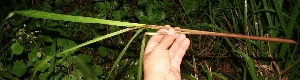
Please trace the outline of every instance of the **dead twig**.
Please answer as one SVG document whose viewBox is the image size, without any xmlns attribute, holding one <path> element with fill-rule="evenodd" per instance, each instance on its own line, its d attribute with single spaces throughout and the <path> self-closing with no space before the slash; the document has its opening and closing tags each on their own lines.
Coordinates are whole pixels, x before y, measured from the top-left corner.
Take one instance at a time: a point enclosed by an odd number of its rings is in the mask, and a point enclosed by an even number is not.
<svg viewBox="0 0 300 80">
<path fill-rule="evenodd" d="M 294 41 L 289 39 L 273 38 L 267 37 L 251 36 L 244 35 L 240 34 L 228 33 L 222 33 L 216 32 L 204 31 L 196 30 L 186 29 L 182 29 L 178 27 L 175 27 L 174 30 L 178 32 L 175 33 L 180 34 L 184 34 L 199 35 L 215 36 L 224 37 L 239 38 L 241 38 L 255 40 L 270 41 L 274 42 L 278 42 L 289 43 L 298 44 L 298 43 Z M 168 27 L 153 25 L 146 25 L 142 27 L 145 27 L 143 28 L 159 29 L 169 29 Z M 149 32 L 147 34 L 153 35 L 162 34 L 166 34 L 164 33 L 153 33 Z"/>
</svg>

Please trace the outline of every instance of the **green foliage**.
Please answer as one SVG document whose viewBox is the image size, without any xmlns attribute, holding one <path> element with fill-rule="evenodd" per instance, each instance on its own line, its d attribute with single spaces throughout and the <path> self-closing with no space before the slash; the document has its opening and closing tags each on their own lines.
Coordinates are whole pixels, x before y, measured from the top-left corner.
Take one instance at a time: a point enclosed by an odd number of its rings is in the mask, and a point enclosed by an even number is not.
<svg viewBox="0 0 300 80">
<path fill-rule="evenodd" d="M 24 48 L 23 46 L 22 46 L 18 43 L 13 43 L 11 46 L 12 53 L 18 55 L 22 53 Z"/>
<path fill-rule="evenodd" d="M 147 6 L 146 11 L 144 12 L 140 9 L 136 9 L 135 12 L 136 17 L 140 20 L 140 23 L 147 23 L 154 24 L 166 18 L 166 13 L 158 9 L 156 5 L 160 3 L 156 3 L 152 4 L 148 3 Z M 156 0 L 155 2 L 157 2 Z"/>
<path fill-rule="evenodd" d="M 65 39 L 58 38 L 57 41 L 56 47 L 57 46 L 58 47 L 58 51 L 60 51 L 61 52 L 66 50 L 75 46 L 77 46 L 77 44 L 73 41 Z M 74 50 L 70 51 L 65 53 L 65 54 L 58 55 L 56 56 L 63 57 L 67 57 L 71 54 L 75 52 L 77 50 Z"/>
<path fill-rule="evenodd" d="M 108 53 L 111 53 L 114 52 L 109 49 L 105 47 L 101 46 L 98 48 L 98 51 L 102 57 L 107 57 Z"/>
<path fill-rule="evenodd" d="M 8 1 L 1 1 L 2 9 L 0 13 L 3 13 L 0 31 L 0 50 L 1 55 L 0 60 L 0 79 L 39 79 L 64 80 L 107 79 L 142 79 L 142 54 L 148 37 L 143 38 L 143 30 L 134 30 L 146 24 L 150 24 L 163 25 L 168 24 L 190 29 L 204 30 L 221 32 L 260 36 L 265 36 L 292 39 L 299 43 L 299 21 L 300 0 L 294 0 L 281 1 L 265 0 L 258 1 L 252 0 L 217 0 L 210 1 L 208 0 L 165 0 L 161 1 L 157 0 L 140 0 L 136 1 L 108 0 L 44 0 L 42 1 L 14 0 Z M 299 45 L 269 42 L 205 36 L 188 36 L 192 43 L 183 60 L 181 68 L 182 78 L 194 80 L 199 79 L 257 79 L 295 79 L 300 78 L 298 73 L 300 60 L 299 50 Z M 275 68 L 279 67 L 279 71 Z"/>
<path fill-rule="evenodd" d="M 244 53 L 240 51 L 236 51 L 236 52 L 245 58 L 246 62 L 247 62 L 249 67 L 248 66 L 249 70 L 249 71 L 252 77 L 252 79 L 257 80 L 257 75 L 255 73 L 256 70 L 255 69 L 254 64 L 250 57 Z"/>
<path fill-rule="evenodd" d="M 18 77 L 20 77 L 27 72 L 27 68 L 26 64 L 22 61 L 15 61 L 12 67 L 12 69 L 11 73 L 17 76 Z"/>
<path fill-rule="evenodd" d="M 103 73 L 103 68 L 102 67 L 98 65 L 94 65 L 93 68 L 94 72 L 95 70 L 95 75 L 97 76 L 101 76 Z"/>
</svg>

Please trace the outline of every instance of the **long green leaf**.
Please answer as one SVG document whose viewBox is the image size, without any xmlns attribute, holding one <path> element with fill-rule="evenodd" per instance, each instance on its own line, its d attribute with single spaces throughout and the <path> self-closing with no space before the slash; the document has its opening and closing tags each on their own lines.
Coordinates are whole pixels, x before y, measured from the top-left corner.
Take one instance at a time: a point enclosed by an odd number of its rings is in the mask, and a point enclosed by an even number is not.
<svg viewBox="0 0 300 80">
<path fill-rule="evenodd" d="M 201 66 L 203 70 L 207 75 L 208 80 L 212 80 L 212 76 L 208 70 L 207 71 L 207 67 L 206 69 L 203 65 L 199 65 Z"/>
<path fill-rule="evenodd" d="M 293 28 L 297 26 L 297 21 L 299 13 L 300 5 L 295 5 L 295 6 L 291 13 L 292 13 L 291 16 L 292 17 L 291 20 L 288 21 L 287 28 L 285 32 L 287 37 L 287 38 L 291 38 L 293 36 L 292 32 L 294 32 L 291 30 L 295 29 Z M 300 1 L 299 0 L 295 3 L 297 4 L 300 4 Z"/>
<path fill-rule="evenodd" d="M 15 11 L 14 13 L 24 16 L 29 17 L 38 18 L 54 20 L 59 20 L 75 22 L 88 23 L 95 23 L 111 25 L 122 26 L 131 27 L 138 26 L 142 26 L 146 24 L 131 23 L 127 22 L 116 21 L 101 19 L 88 17 L 78 16 L 67 15 L 54 13 L 45 12 L 41 11 L 33 10 L 24 10 L 22 11 Z"/>
<path fill-rule="evenodd" d="M 125 53 L 127 49 L 133 40 L 133 38 L 134 40 L 136 36 L 141 32 L 142 32 L 143 29 L 139 29 L 135 34 L 129 41 L 118 57 L 114 63 L 114 64 L 110 71 L 109 70 L 109 74 L 107 78 L 106 76 L 106 80 L 108 80 L 110 77 L 112 73 L 112 72 L 115 68 Z"/>
<path fill-rule="evenodd" d="M 13 13 L 9 13 L 7 17 L 1 22 L 1 26 L 0 27 L 2 27 L 6 21 L 8 19 L 14 15 L 16 13 L 11 12 Z"/>
<path fill-rule="evenodd" d="M 253 80 L 257 80 L 257 77 L 255 72 L 255 68 L 252 60 L 248 55 L 241 51 L 234 50 L 232 51 L 236 52 L 245 58 L 245 61 L 247 61 L 250 74 L 251 74 Z"/>
<path fill-rule="evenodd" d="M 287 31 L 287 27 L 285 26 L 287 26 L 284 18 L 282 14 L 283 12 L 282 13 L 282 8 L 281 4 L 282 6 L 282 1 L 280 0 L 275 0 L 273 1 L 274 3 L 277 14 L 277 16 L 278 16 L 281 27 L 284 31 L 285 33 L 285 35 L 287 35 L 286 32 L 290 32 L 291 31 Z"/>
<path fill-rule="evenodd" d="M 114 32 L 100 37 L 98 37 L 94 39 L 78 45 L 68 49 L 58 54 L 55 55 L 61 55 L 67 53 L 67 52 L 75 50 L 79 48 L 95 42 L 100 41 L 107 38 L 120 34 L 128 31 L 133 30 L 139 27 L 135 27 L 133 28 L 128 28 Z M 52 56 L 47 56 L 45 60 L 41 61 L 43 62 L 41 63 L 36 67 L 38 68 L 35 68 L 33 75 L 31 79 L 33 79 L 36 73 L 43 65 L 49 61 L 54 57 L 56 56 L 54 55 Z"/>
<path fill-rule="evenodd" d="M 143 37 L 142 42 L 140 54 L 139 64 L 138 71 L 138 80 L 142 80 L 142 58 L 144 51 L 146 40 L 146 35 L 144 35 L 144 39 Z"/>
</svg>

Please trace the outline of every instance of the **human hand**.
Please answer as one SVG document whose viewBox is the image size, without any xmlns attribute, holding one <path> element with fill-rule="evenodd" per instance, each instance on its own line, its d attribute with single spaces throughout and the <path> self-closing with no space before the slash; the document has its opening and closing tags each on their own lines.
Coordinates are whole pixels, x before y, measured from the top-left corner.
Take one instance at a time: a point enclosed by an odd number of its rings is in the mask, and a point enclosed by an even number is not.
<svg viewBox="0 0 300 80">
<path fill-rule="evenodd" d="M 145 47 L 145 52 L 143 56 L 143 62 L 144 76 L 145 80 L 154 80 L 152 79 L 159 80 L 167 79 L 170 80 L 180 80 L 181 78 L 180 69 L 180 65 L 183 57 L 190 44 L 190 40 L 183 34 L 175 34 L 175 30 L 172 28 L 168 29 L 170 30 L 162 29 L 157 31 L 163 33 L 167 33 L 169 35 L 155 35 L 151 37 L 147 44 L 146 49 Z M 166 27 L 171 27 L 168 25 L 166 25 Z"/>
</svg>

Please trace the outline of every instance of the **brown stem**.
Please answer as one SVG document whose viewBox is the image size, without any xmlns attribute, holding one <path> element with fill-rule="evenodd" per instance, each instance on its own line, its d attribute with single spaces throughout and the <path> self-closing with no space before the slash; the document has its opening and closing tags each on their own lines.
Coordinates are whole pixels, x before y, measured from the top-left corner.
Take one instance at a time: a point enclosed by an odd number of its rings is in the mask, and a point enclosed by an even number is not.
<svg viewBox="0 0 300 80">
<path fill-rule="evenodd" d="M 273 38 L 265 37 L 253 36 L 249 36 L 240 34 L 226 33 L 213 32 L 207 31 L 192 30 L 188 29 L 182 29 L 178 27 L 175 27 L 174 30 L 179 31 L 181 31 L 177 33 L 183 34 L 187 34 L 202 35 L 213 36 L 226 37 L 237 38 L 241 38 L 255 40 L 270 41 L 276 42 L 280 42 L 289 43 L 298 44 L 298 43 L 294 41 L 289 39 Z M 168 29 L 168 27 L 161 26 L 151 25 L 146 25 L 145 28 L 158 29 Z"/>
</svg>

